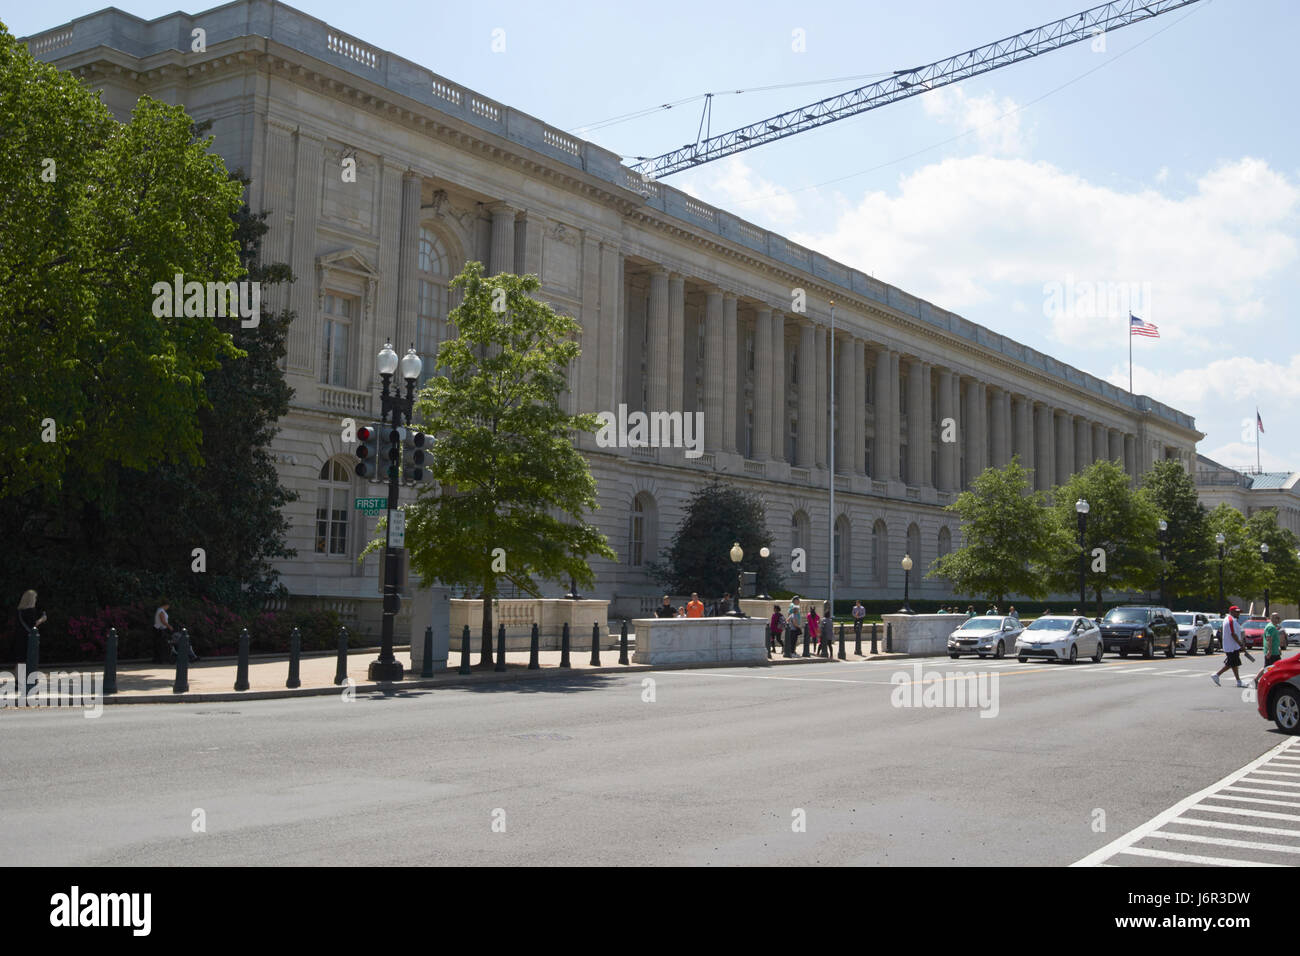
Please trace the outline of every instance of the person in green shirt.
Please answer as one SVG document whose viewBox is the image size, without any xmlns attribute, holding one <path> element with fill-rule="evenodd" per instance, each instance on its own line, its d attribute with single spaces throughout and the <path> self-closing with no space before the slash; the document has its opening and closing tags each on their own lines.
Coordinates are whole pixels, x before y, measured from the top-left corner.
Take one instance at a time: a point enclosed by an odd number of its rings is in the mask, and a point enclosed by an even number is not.
<svg viewBox="0 0 1300 956">
<path fill-rule="evenodd" d="M 1265 668 L 1281 660 L 1281 639 L 1282 633 L 1280 627 L 1281 617 L 1278 612 L 1273 612 L 1270 616 L 1270 621 L 1265 627 L 1263 633 L 1263 646 L 1265 657 Z"/>
</svg>

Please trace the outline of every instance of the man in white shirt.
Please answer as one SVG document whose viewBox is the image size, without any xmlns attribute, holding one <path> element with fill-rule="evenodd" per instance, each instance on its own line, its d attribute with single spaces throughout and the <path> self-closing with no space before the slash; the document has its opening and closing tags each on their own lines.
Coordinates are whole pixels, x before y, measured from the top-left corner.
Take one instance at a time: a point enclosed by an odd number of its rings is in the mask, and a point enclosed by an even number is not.
<svg viewBox="0 0 1300 956">
<path fill-rule="evenodd" d="M 154 617 L 153 626 L 155 638 L 154 643 L 154 663 L 166 663 L 166 650 L 171 630 L 167 611 L 170 601 L 164 600 L 157 609 Z"/>
<path fill-rule="evenodd" d="M 1216 685 L 1221 686 L 1220 675 L 1231 669 L 1236 679 L 1236 687 L 1247 687 L 1246 683 L 1241 680 L 1238 669 L 1241 665 L 1240 654 L 1242 647 L 1242 630 L 1237 618 L 1240 611 L 1239 606 L 1231 606 L 1227 615 L 1224 620 L 1222 632 L 1222 647 L 1225 653 L 1225 665 L 1216 673 L 1210 677 Z"/>
<path fill-rule="evenodd" d="M 865 615 L 865 609 L 858 599 L 852 609 L 852 614 L 855 636 L 855 641 L 860 643 Z"/>
</svg>

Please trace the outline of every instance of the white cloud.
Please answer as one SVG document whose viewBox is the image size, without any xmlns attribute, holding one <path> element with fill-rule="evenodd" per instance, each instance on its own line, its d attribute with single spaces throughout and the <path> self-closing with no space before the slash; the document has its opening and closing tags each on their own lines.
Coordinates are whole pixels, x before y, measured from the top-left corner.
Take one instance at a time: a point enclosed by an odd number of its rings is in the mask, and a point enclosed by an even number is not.
<svg viewBox="0 0 1300 956">
<path fill-rule="evenodd" d="M 1198 449 L 1199 453 L 1221 464 L 1235 468 L 1255 467 L 1256 463 L 1256 445 L 1237 442 L 1220 446 L 1208 451 Z M 1290 473 L 1296 470 L 1295 463 L 1274 454 L 1261 442 L 1258 459 L 1261 469 L 1270 472 L 1285 472 Z"/>
<path fill-rule="evenodd" d="M 992 93 L 971 97 L 961 87 L 947 86 L 923 94 L 920 98 L 924 110 L 927 115 L 962 132 L 973 130 L 978 139 L 981 153 L 1000 155 L 1017 155 L 1024 152 L 1025 144 L 1020 125 L 1021 113 L 1016 102 L 1009 98 L 998 98 Z"/>
<path fill-rule="evenodd" d="M 696 198 L 725 209 L 732 210 L 744 218 L 765 224 L 774 229 L 787 226 L 806 214 L 808 204 L 816 200 L 805 195 L 800 202 L 795 196 L 784 192 L 780 185 L 760 176 L 738 155 L 693 170 L 671 185 Z"/>
</svg>

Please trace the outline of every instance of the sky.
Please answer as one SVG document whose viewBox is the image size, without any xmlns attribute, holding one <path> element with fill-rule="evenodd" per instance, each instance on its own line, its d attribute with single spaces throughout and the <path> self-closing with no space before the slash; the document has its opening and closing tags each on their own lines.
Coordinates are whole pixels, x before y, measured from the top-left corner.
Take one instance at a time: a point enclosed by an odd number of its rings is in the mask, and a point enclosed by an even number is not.
<svg viewBox="0 0 1300 956">
<path fill-rule="evenodd" d="M 1264 470 L 1300 470 L 1300 239 L 1300 131 L 1291 64 L 1300 30 L 1300 5 L 1292 0 L 1203 0 L 1161 17 L 669 177 L 667 183 L 1127 389 L 1130 312 L 1159 327 L 1160 338 L 1133 338 L 1133 388 L 1192 415 L 1205 436 L 1197 451 L 1236 467 L 1256 464 L 1255 408 L 1265 426 L 1258 445 Z M 364 41 L 419 63 L 453 81 L 621 154 L 629 164 L 696 140 L 705 93 L 714 93 L 709 129 L 717 134 L 1083 10 L 1080 0 L 930 0 L 637 4 L 477 1 L 451 6 L 393 0 L 306 0 L 293 5 Z M 14 35 L 34 34 L 108 5 L 90 0 L 49 0 L 0 15 Z M 148 20 L 175 11 L 177 0 L 115 0 L 119 8 Z M 217 4 L 182 6 L 194 13 Z"/>
</svg>

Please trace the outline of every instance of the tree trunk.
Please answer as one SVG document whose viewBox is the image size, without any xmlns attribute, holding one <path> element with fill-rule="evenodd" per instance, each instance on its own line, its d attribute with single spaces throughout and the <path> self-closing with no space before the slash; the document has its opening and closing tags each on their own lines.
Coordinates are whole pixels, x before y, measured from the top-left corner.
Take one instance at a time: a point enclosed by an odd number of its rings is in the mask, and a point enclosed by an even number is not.
<svg viewBox="0 0 1300 956">
<path fill-rule="evenodd" d="M 480 666 L 485 667 L 493 665 L 492 616 L 492 596 L 490 592 L 485 591 L 482 601 L 482 621 L 481 625 Z"/>
</svg>

